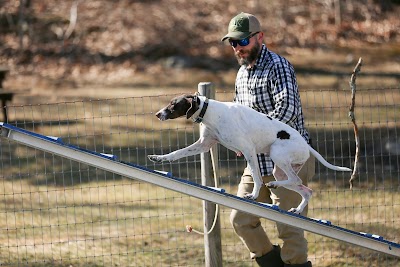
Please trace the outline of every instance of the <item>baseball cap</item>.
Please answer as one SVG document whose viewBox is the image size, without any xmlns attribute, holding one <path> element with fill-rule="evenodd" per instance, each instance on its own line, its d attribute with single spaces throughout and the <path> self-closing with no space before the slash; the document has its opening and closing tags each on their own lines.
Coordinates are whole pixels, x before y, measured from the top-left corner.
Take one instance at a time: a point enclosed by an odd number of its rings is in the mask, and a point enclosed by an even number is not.
<svg viewBox="0 0 400 267">
<path fill-rule="evenodd" d="M 222 41 L 226 40 L 228 38 L 232 38 L 240 40 L 246 38 L 251 35 L 251 34 L 256 32 L 260 32 L 261 30 L 260 24 L 257 18 L 253 15 L 248 13 L 244 13 L 242 12 L 231 19 L 231 20 L 228 27 L 228 34 L 227 34 L 220 40 Z"/>
</svg>

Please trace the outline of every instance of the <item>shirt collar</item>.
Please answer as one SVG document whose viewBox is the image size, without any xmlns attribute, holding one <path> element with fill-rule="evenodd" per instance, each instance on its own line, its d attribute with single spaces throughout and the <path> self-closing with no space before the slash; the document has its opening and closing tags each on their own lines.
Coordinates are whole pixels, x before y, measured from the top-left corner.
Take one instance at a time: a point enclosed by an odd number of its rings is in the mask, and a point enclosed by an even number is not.
<svg viewBox="0 0 400 267">
<path fill-rule="evenodd" d="M 266 58 L 269 51 L 265 44 L 262 44 L 261 51 L 258 57 L 254 66 L 252 67 L 255 69 L 260 67 L 261 69 L 266 63 Z"/>
</svg>

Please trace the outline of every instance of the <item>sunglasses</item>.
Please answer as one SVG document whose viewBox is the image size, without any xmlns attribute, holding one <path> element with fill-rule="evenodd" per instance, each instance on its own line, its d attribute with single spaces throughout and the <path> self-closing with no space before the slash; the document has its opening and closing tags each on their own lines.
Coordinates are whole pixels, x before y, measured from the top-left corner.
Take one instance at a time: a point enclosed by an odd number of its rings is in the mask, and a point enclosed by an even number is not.
<svg viewBox="0 0 400 267">
<path fill-rule="evenodd" d="M 257 32 L 252 34 L 248 37 L 240 40 L 229 40 L 230 45 L 235 48 L 238 45 L 242 46 L 246 46 L 249 45 L 250 41 L 250 39 L 258 33 L 259 32 Z"/>
</svg>

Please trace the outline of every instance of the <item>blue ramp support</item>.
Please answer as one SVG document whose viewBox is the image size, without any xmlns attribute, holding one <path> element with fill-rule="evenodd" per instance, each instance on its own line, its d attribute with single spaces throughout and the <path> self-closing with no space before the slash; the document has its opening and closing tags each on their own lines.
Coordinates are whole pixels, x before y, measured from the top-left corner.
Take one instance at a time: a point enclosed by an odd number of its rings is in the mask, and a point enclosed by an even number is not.
<svg viewBox="0 0 400 267">
<path fill-rule="evenodd" d="M 74 145 L 66 144 L 59 138 L 50 136 L 46 136 L 35 133 L 4 123 L 0 123 L 1 137 L 14 141 L 33 148 L 47 152 L 76 161 L 129 178 L 145 182 L 197 198 L 208 201 L 251 214 L 277 222 L 282 223 L 324 236 L 380 252 L 400 258 L 400 244 L 386 240 L 380 236 L 372 234 L 354 231 L 333 225 L 330 221 L 319 219 L 314 219 L 291 213 L 280 209 L 276 206 L 248 200 L 227 193 L 221 189 L 204 186 L 181 179 L 173 177 L 171 174 L 148 169 L 142 166 L 119 161 L 112 155 L 99 153 L 80 148 Z"/>
</svg>

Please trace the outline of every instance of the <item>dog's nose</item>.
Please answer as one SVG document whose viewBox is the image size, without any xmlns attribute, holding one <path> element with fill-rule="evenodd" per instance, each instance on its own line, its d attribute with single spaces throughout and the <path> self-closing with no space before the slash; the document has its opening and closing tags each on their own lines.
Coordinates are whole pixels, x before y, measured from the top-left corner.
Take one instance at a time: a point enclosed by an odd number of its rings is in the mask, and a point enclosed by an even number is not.
<svg viewBox="0 0 400 267">
<path fill-rule="evenodd" d="M 160 119 L 161 115 L 161 113 L 159 110 L 155 115 L 156 117 Z"/>
</svg>

